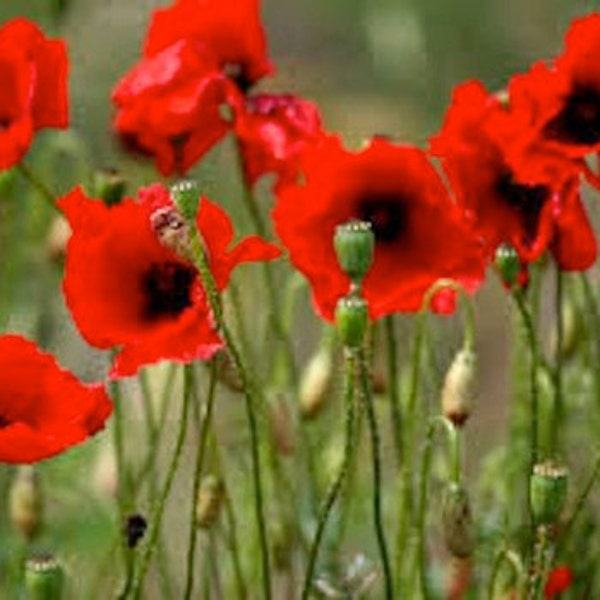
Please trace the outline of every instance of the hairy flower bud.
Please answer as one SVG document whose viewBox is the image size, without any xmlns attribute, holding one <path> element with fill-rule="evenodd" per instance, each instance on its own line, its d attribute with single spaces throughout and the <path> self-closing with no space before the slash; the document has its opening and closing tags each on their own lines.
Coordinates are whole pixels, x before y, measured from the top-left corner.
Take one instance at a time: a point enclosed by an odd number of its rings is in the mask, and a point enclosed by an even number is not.
<svg viewBox="0 0 600 600">
<path fill-rule="evenodd" d="M 463 348 L 458 352 L 446 374 L 441 394 L 441 402 L 443 415 L 458 427 L 462 426 L 470 416 L 477 392 L 477 359 L 475 353 L 470 349 Z"/>
<path fill-rule="evenodd" d="M 221 507 L 225 498 L 225 490 L 223 482 L 216 475 L 207 475 L 202 479 L 196 505 L 196 518 L 198 526 L 204 528 L 210 528 L 216 521 L 219 515 Z"/>
<path fill-rule="evenodd" d="M 474 545 L 474 537 L 472 517 L 469 498 L 467 491 L 462 485 L 453 482 L 448 484 L 444 491 L 442 503 L 442 511 L 443 533 L 446 546 L 451 554 L 457 558 L 467 558 L 473 553 Z"/>
<path fill-rule="evenodd" d="M 298 394 L 300 415 L 307 419 L 314 418 L 321 410 L 325 405 L 333 377 L 333 363 L 331 353 L 329 349 L 322 347 L 311 358 L 305 368 L 300 380 L 300 385 Z"/>
<path fill-rule="evenodd" d="M 361 346 L 367 329 L 369 319 L 367 302 L 363 298 L 352 296 L 348 296 L 338 300 L 335 312 L 335 319 L 338 332 L 342 343 L 348 348 L 357 348 Z"/>
<path fill-rule="evenodd" d="M 43 555 L 28 559 L 25 566 L 25 586 L 28 600 L 61 600 L 64 580 L 64 573 L 62 568 L 55 558 L 49 555 Z"/>
<path fill-rule="evenodd" d="M 10 515 L 13 526 L 28 540 L 33 540 L 41 528 L 43 520 L 43 499 L 41 485 L 37 474 L 31 465 L 23 465 L 17 469 L 10 489 L 9 504 Z"/>
<path fill-rule="evenodd" d="M 338 261 L 343 271 L 356 283 L 360 283 L 371 267 L 374 255 L 375 239 L 370 222 L 353 220 L 347 223 L 337 226 L 334 235 L 334 245 L 336 252 Z"/>
<path fill-rule="evenodd" d="M 560 516 L 566 500 L 568 481 L 568 473 L 566 468 L 551 461 L 535 464 L 530 480 L 530 492 L 531 508 L 535 522 L 539 525 L 547 525 L 555 523 Z"/>
<path fill-rule="evenodd" d="M 201 194 L 199 184 L 190 180 L 183 180 L 170 187 L 170 192 L 177 207 L 183 216 L 188 222 L 193 223 L 198 209 L 198 205 Z"/>
<path fill-rule="evenodd" d="M 271 434 L 275 448 L 282 456 L 289 456 L 293 454 L 295 450 L 295 443 L 294 430 L 291 412 L 284 396 L 278 394 L 269 404 L 269 421 Z"/>
</svg>

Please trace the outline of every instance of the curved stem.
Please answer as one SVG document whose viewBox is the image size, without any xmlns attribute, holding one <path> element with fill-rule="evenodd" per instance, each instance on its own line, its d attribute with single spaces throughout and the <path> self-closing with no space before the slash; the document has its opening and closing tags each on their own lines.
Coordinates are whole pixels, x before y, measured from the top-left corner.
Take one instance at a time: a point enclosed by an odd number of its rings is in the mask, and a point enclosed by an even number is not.
<svg viewBox="0 0 600 600">
<path fill-rule="evenodd" d="M 189 600 L 192 596 L 194 580 L 194 566 L 197 542 L 197 528 L 196 509 L 203 467 L 206 445 L 208 437 L 208 432 L 212 422 L 212 416 L 214 404 L 216 385 L 216 364 L 213 359 L 210 366 L 210 372 L 209 387 L 207 395 L 205 412 L 201 424 L 196 457 L 193 481 L 190 522 L 190 526 L 188 538 L 188 550 L 187 554 L 184 599 Z"/>
<path fill-rule="evenodd" d="M 496 581 L 503 563 L 506 563 L 510 566 L 517 581 L 518 598 L 524 597 L 525 578 L 525 574 L 522 562 L 519 556 L 515 551 L 508 549 L 504 549 L 498 553 L 494 563 L 490 578 L 488 589 L 488 596 L 489 600 L 494 600 L 496 597 L 495 593 Z"/>
<path fill-rule="evenodd" d="M 141 596 L 144 579 L 149 568 L 153 552 L 158 539 L 167 498 L 169 496 L 182 452 L 187 431 L 190 400 L 193 394 L 194 382 L 194 376 L 193 365 L 185 365 L 184 370 L 184 389 L 179 430 L 173 454 L 163 489 L 152 511 L 149 524 L 149 530 L 145 550 L 140 560 L 140 564 L 132 588 L 132 596 L 134 600 L 138 600 Z"/>
<path fill-rule="evenodd" d="M 357 356 L 353 351 L 347 351 L 345 365 L 345 400 L 346 416 L 345 445 L 343 462 L 337 476 L 331 485 L 320 512 L 313 542 L 309 552 L 309 558 L 305 576 L 301 598 L 307 600 L 309 597 L 320 544 L 332 508 L 340 491 L 347 474 L 355 440 L 355 385 Z"/>
<path fill-rule="evenodd" d="M 374 521 L 379 551 L 384 573 L 385 593 L 386 600 L 394 599 L 392 570 L 390 564 L 383 526 L 381 492 L 382 485 L 381 472 L 380 439 L 372 392 L 370 374 L 365 351 L 361 348 L 358 352 L 361 399 L 366 409 L 371 438 L 373 469 L 373 505 Z"/>
<path fill-rule="evenodd" d="M 56 195 L 52 193 L 48 186 L 23 162 L 16 164 L 16 168 L 21 174 L 39 193 L 54 211 L 59 211 L 59 210 L 55 203 Z"/>
</svg>

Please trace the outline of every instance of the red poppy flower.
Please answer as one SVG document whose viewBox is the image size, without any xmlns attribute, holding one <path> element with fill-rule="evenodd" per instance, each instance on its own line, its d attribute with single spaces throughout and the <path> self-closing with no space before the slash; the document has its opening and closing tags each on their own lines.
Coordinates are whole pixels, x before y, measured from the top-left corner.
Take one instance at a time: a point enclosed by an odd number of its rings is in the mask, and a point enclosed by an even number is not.
<svg viewBox="0 0 600 600">
<path fill-rule="evenodd" d="M 231 76 L 244 92 L 259 79 L 271 73 L 273 69 L 267 55 L 266 40 L 259 13 L 259 0 L 177 0 L 171 7 L 156 10 L 153 14 L 150 29 L 145 42 L 144 55 L 150 57 L 182 39 L 189 39 L 214 57 L 220 70 Z"/>
<path fill-rule="evenodd" d="M 0 97 L 0 169 L 6 169 L 18 163 L 23 157 L 31 144 L 34 132 L 46 127 L 66 128 L 68 124 L 67 78 L 68 63 L 65 44 L 62 40 L 48 40 L 35 24 L 23 18 L 17 18 L 5 24 L 0 30 L 0 86 L 2 90 Z"/>
<path fill-rule="evenodd" d="M 140 366 L 163 359 L 185 362 L 208 359 L 223 345 L 216 331 L 197 269 L 187 257 L 187 226 L 173 204 L 167 189 L 157 184 L 140 191 L 139 202 L 129 199 L 111 207 L 87 198 L 79 188 L 57 202 L 69 220 L 73 232 L 67 250 L 64 290 L 68 306 L 81 333 L 91 345 L 101 348 L 122 347 L 110 371 L 113 378 L 135 374 Z M 250 260 L 270 260 L 280 253 L 275 247 L 257 238 L 248 238 L 227 253 L 232 236 L 231 225 L 226 213 L 202 197 L 197 220 L 220 290 L 225 287 L 232 269 L 239 263 Z"/>
<path fill-rule="evenodd" d="M 220 114 L 220 105 L 235 93 L 232 84 L 218 69 L 213 57 L 199 50 L 195 44 L 188 40 L 180 40 L 162 51 L 142 61 L 119 81 L 113 92 L 112 99 L 118 109 L 113 125 L 125 142 L 134 148 L 156 157 L 158 170 L 164 175 L 169 175 L 176 171 L 184 173 L 227 133 L 229 125 Z"/>
<path fill-rule="evenodd" d="M 103 428 L 112 410 L 112 405 L 103 387 L 99 384 L 87 385 L 78 381 L 75 376 L 59 367 L 53 356 L 40 351 L 35 344 L 17 335 L 1 335 L 0 340 L 0 462 L 17 463 L 31 463 L 51 457 L 83 441 Z"/>
<path fill-rule="evenodd" d="M 544 589 L 544 597 L 548 600 L 552 600 L 565 591 L 573 584 L 573 575 L 569 567 L 563 565 L 555 568 L 551 571 Z"/>
<path fill-rule="evenodd" d="M 535 260 L 550 247 L 559 266 L 564 269 L 579 270 L 589 268 L 596 258 L 596 241 L 579 196 L 578 177 L 564 180 L 559 191 L 545 183 L 523 183 L 510 165 L 506 155 L 506 139 L 496 136 L 495 125 L 504 109 L 499 99 L 489 95 L 479 82 L 471 81 L 456 88 L 442 130 L 431 142 L 432 153 L 439 157 L 453 189 L 458 204 L 480 234 L 491 255 L 502 242 L 511 244 L 525 263 Z"/>
<path fill-rule="evenodd" d="M 394 145 L 381 139 L 374 139 L 365 150 L 357 153 L 346 151 L 335 137 L 324 141 L 303 157 L 304 184 L 280 186 L 273 214 L 276 231 L 288 250 L 292 262 L 310 281 L 317 310 L 325 319 L 332 320 L 337 300 L 349 291 L 349 279 L 339 268 L 333 246 L 334 227 L 353 219 L 365 220 L 372 223 L 376 241 L 374 263 L 364 282 L 364 295 L 368 301 L 371 318 L 377 318 L 398 311 L 414 311 L 420 308 L 425 293 L 438 278 L 454 278 L 472 290 L 483 280 L 485 266 L 479 248 L 464 226 L 459 211 L 452 203 L 439 177 L 423 152 L 413 147 Z M 436 309 L 446 312 L 454 307 L 445 302 L 437 304 Z"/>
<path fill-rule="evenodd" d="M 235 107 L 242 103 L 241 97 L 258 79 L 271 72 L 272 68 L 267 58 L 265 37 L 259 18 L 258 0 L 179 0 L 172 7 L 155 10 L 145 44 L 144 57 L 114 88 L 112 99 L 118 110 L 114 123 L 115 129 L 131 148 L 156 157 L 157 167 L 164 176 L 176 172 L 184 173 L 228 132 L 230 125 L 219 109 L 223 103 Z"/>
<path fill-rule="evenodd" d="M 323 135 L 318 107 L 313 103 L 295 96 L 287 94 L 273 95 L 265 94 L 247 97 L 244 108 L 236 115 L 235 128 L 242 154 L 246 180 L 252 186 L 262 175 L 270 172 L 277 173 L 279 177 L 294 177 L 297 172 L 299 155 L 307 146 L 316 141 Z"/>
</svg>

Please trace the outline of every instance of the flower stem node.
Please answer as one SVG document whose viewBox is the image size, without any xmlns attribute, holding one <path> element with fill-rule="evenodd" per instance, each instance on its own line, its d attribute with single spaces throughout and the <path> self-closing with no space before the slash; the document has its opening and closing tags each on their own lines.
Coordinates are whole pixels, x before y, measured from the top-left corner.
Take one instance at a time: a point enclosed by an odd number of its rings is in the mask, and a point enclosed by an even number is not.
<svg viewBox="0 0 600 600">
<path fill-rule="evenodd" d="M 522 264 L 518 254 L 514 247 L 508 244 L 502 244 L 496 249 L 495 260 L 495 265 L 505 286 L 511 288 L 519 282 L 519 276 L 522 270 Z"/>
<path fill-rule="evenodd" d="M 60 600 L 62 597 L 62 592 L 64 580 L 64 573 L 62 567 L 55 558 L 50 555 L 42 555 L 31 558 L 26 562 L 25 569 L 25 586 L 28 600 Z"/>
<path fill-rule="evenodd" d="M 198 209 L 199 198 L 201 194 L 199 183 L 189 180 L 182 180 L 170 187 L 170 192 L 177 207 L 188 222 L 193 223 Z"/>
<path fill-rule="evenodd" d="M 464 559 L 472 555 L 474 548 L 474 542 L 473 523 L 469 497 L 466 488 L 458 483 L 450 482 L 444 491 L 442 502 L 442 513 L 443 533 L 446 546 L 451 555 L 456 558 Z"/>
<path fill-rule="evenodd" d="M 336 227 L 334 238 L 334 245 L 338 261 L 345 274 L 349 276 L 354 283 L 360 283 L 370 269 L 373 261 L 375 244 L 375 237 L 370 223 L 365 221 L 353 220 Z"/>
<path fill-rule="evenodd" d="M 367 328 L 369 319 L 367 302 L 362 298 L 354 296 L 346 296 L 337 301 L 335 313 L 335 321 L 340 338 L 345 347 L 353 349 L 359 348 L 362 344 Z"/>
<path fill-rule="evenodd" d="M 42 490 L 38 475 L 31 465 L 23 465 L 18 468 L 10 489 L 10 514 L 12 523 L 17 531 L 30 541 L 34 539 L 40 531 L 43 521 L 43 499 Z"/>
<path fill-rule="evenodd" d="M 457 427 L 463 426 L 470 416 L 477 392 L 477 358 L 473 350 L 464 347 L 456 355 L 446 374 L 441 394 L 441 402 L 443 415 Z"/>
<path fill-rule="evenodd" d="M 201 482 L 196 507 L 196 515 L 197 525 L 202 528 L 208 529 L 215 523 L 219 515 L 221 507 L 225 498 L 225 489 L 222 480 L 216 476 L 211 474 L 204 477 Z"/>
<path fill-rule="evenodd" d="M 93 183 L 92 196 L 96 198 L 101 198 L 107 206 L 119 204 L 126 194 L 127 188 L 127 182 L 121 173 L 114 169 L 99 169 L 93 173 Z"/>
<path fill-rule="evenodd" d="M 555 523 L 559 518 L 565 503 L 568 484 L 568 472 L 566 468 L 551 461 L 535 464 L 530 480 L 530 494 L 531 508 L 535 522 L 539 525 L 547 525 Z"/>
</svg>

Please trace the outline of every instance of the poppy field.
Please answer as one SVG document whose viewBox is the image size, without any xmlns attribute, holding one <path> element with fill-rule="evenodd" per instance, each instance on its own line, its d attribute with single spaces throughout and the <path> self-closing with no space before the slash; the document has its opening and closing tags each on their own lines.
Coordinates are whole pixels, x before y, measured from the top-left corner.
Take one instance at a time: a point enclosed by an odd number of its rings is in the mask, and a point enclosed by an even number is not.
<svg viewBox="0 0 600 600">
<path fill-rule="evenodd" d="M 452 8 L 433 0 L 414 6 L 357 0 L 326 4 L 244 0 L 180 0 L 101 4 L 88 0 L 45 0 L 0 6 L 0 597 L 8 600 L 301 599 L 545 600 L 600 597 L 600 482 L 600 278 L 597 270 L 600 179 L 600 12 L 587 2 L 499 5 L 461 0 Z"/>
</svg>

